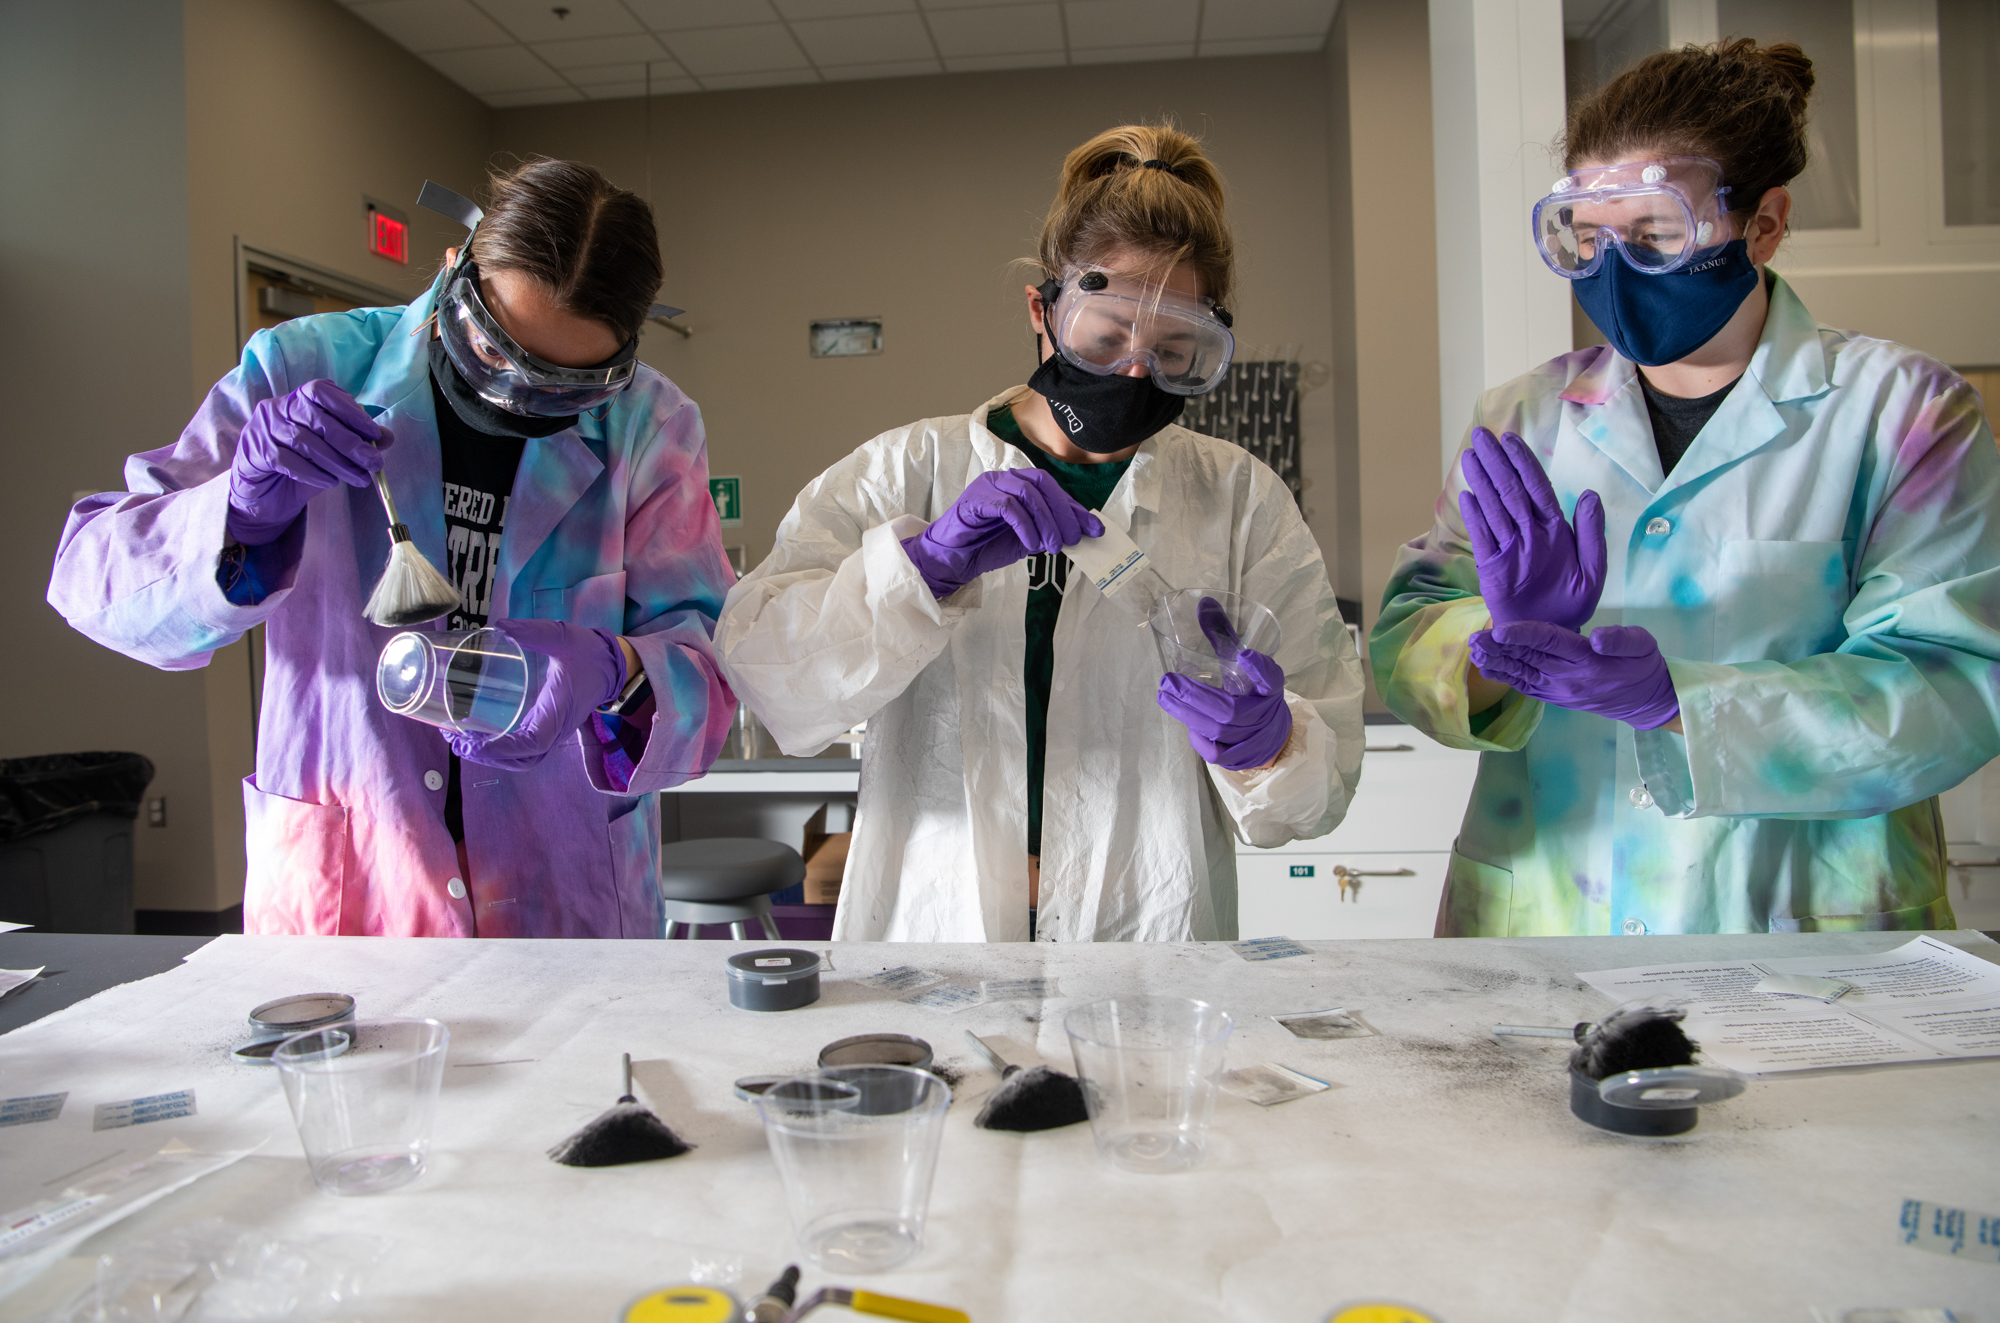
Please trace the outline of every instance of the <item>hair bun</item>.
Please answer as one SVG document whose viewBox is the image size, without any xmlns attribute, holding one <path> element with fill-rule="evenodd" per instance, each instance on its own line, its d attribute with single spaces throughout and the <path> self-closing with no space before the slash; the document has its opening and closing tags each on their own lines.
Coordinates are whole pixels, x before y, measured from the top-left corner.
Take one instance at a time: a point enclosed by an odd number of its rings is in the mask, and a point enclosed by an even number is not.
<svg viewBox="0 0 2000 1323">
<path fill-rule="evenodd" d="M 1783 42 L 1761 47 L 1745 40 L 1750 49 L 1743 51 L 1744 58 L 1760 67 L 1785 89 L 1787 97 L 1795 112 L 1803 111 L 1816 84 L 1812 61 L 1798 44 Z"/>
</svg>

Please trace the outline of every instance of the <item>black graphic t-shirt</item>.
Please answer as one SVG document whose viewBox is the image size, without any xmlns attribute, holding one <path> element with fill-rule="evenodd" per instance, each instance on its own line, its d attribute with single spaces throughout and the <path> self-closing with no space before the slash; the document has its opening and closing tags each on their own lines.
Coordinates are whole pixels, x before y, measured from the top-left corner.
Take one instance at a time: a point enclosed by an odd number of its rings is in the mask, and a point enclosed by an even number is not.
<svg viewBox="0 0 2000 1323">
<path fill-rule="evenodd" d="M 431 384 L 441 449 L 446 546 L 445 574 L 460 591 L 464 604 L 448 619 L 448 628 L 456 630 L 484 626 L 493 614 L 493 581 L 510 493 L 526 443 L 522 438 L 495 436 L 471 428 L 458 417 L 433 379 Z"/>
</svg>

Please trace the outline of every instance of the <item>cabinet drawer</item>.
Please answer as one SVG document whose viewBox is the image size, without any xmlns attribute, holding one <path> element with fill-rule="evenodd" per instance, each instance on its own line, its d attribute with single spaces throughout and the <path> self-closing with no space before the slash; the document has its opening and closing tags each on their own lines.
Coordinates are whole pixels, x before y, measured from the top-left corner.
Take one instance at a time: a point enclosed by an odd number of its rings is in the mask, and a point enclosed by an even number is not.
<svg viewBox="0 0 2000 1323">
<path fill-rule="evenodd" d="M 1448 853 L 1310 854 L 1288 853 L 1238 854 L 1237 863 L 1239 886 L 1239 931 L 1243 939 L 1279 935 L 1301 939 L 1400 938 L 1431 936 L 1445 879 Z M 1409 876 L 1351 876 L 1344 890 L 1338 868 L 1373 874 L 1408 869 Z"/>
<path fill-rule="evenodd" d="M 1360 784 L 1342 824 L 1324 839 L 1299 844 L 1311 848 L 1358 852 L 1396 851 L 1413 852 L 1448 851 L 1457 837 L 1478 769 L 1478 753 L 1449 749 L 1407 726 L 1368 726 L 1367 744 L 1386 750 L 1364 754 Z M 1408 751 L 1385 751 L 1397 745 L 1409 745 Z"/>
</svg>

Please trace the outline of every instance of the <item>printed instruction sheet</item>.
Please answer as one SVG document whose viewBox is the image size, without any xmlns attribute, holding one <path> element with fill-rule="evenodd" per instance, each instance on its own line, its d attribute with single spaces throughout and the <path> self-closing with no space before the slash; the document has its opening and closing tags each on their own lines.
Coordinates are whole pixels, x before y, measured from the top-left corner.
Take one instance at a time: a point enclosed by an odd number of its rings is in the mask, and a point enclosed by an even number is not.
<svg viewBox="0 0 2000 1323">
<path fill-rule="evenodd" d="M 2000 1056 L 2000 966 L 1925 935 L 1890 952 L 1864 957 L 1812 957 L 1640 967 L 1582 973 L 1578 976 L 1615 1001 L 1686 1009 L 1686 1033 L 1699 1044 L 1704 1062 L 1755 1074 L 1993 1056 Z M 1817 976 L 1853 986 L 1835 1001 L 1756 990 L 1765 977 L 1787 974 Z"/>
</svg>

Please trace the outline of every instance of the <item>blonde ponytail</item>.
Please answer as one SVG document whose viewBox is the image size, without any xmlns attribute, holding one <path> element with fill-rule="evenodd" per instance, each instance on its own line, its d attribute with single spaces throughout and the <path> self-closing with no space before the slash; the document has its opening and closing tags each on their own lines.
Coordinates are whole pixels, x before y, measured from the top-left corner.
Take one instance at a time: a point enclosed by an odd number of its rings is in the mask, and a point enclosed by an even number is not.
<svg viewBox="0 0 2000 1323">
<path fill-rule="evenodd" d="M 1098 261 L 1115 249 L 1132 248 L 1156 257 L 1166 266 L 1185 263 L 1199 275 L 1205 296 L 1225 307 L 1233 290 L 1233 241 L 1226 221 L 1224 183 L 1214 165 L 1202 154 L 1197 140 L 1167 125 L 1128 125 L 1105 131 L 1071 152 L 1065 160 L 1060 185 L 1043 227 L 1037 258 L 1046 275 L 1055 279 L 1072 267 Z"/>
</svg>

